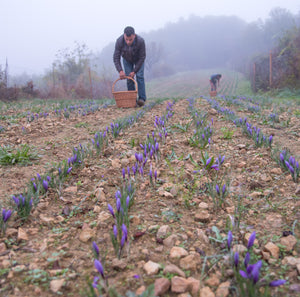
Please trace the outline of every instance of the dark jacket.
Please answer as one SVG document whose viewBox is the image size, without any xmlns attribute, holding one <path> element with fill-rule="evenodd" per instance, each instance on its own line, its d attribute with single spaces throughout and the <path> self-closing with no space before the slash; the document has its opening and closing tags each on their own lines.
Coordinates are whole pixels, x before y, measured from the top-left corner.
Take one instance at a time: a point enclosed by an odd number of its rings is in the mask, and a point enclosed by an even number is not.
<svg viewBox="0 0 300 297">
<path fill-rule="evenodd" d="M 221 76 L 220 74 L 213 74 L 212 76 L 211 74 L 210 80 L 214 83 L 215 83 L 220 80 Z"/>
<path fill-rule="evenodd" d="M 121 56 L 127 61 L 135 65 L 134 66 L 133 72 L 137 72 L 140 68 L 144 62 L 146 57 L 146 52 L 144 39 L 136 34 L 136 36 L 131 46 L 127 45 L 124 39 L 124 35 L 122 35 L 116 40 L 115 49 L 113 56 L 113 60 L 116 68 L 118 72 L 122 71 L 123 70 L 121 65 L 120 58 Z"/>
</svg>

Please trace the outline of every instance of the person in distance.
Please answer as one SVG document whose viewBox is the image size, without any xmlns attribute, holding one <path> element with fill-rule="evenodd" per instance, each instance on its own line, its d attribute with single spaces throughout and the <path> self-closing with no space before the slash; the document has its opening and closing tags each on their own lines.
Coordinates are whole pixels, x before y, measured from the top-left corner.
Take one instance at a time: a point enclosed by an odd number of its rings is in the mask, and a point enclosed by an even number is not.
<svg viewBox="0 0 300 297">
<path fill-rule="evenodd" d="M 220 80 L 222 76 L 221 74 L 214 74 L 212 75 L 211 75 L 210 79 L 211 91 L 216 91 L 217 89 L 217 83 L 219 87 L 220 81 Z"/>
</svg>

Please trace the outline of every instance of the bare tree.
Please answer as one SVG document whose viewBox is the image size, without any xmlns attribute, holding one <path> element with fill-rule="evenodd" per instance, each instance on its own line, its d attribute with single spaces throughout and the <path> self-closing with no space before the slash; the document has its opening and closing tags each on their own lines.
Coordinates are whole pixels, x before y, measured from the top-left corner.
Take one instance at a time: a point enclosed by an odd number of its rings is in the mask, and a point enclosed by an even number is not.
<svg viewBox="0 0 300 297">
<path fill-rule="evenodd" d="M 152 69 L 155 64 L 161 61 L 163 54 L 163 47 L 161 43 L 159 44 L 158 44 L 155 42 L 149 42 L 151 43 L 147 44 L 146 49 L 147 56 L 145 62 L 145 66 L 146 70 L 150 77 L 152 76 Z"/>
</svg>

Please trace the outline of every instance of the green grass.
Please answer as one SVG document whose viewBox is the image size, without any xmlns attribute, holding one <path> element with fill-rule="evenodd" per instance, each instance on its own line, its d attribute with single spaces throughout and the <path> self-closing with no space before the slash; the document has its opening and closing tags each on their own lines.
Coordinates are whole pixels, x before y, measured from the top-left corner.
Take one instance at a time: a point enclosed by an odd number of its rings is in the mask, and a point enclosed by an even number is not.
<svg viewBox="0 0 300 297">
<path fill-rule="evenodd" d="M 26 165 L 32 163 L 32 161 L 36 160 L 40 157 L 39 156 L 34 149 L 27 144 L 23 144 L 18 147 L 14 148 L 10 146 L 6 146 L 0 147 L 0 165 L 17 165 L 15 164 Z"/>
</svg>

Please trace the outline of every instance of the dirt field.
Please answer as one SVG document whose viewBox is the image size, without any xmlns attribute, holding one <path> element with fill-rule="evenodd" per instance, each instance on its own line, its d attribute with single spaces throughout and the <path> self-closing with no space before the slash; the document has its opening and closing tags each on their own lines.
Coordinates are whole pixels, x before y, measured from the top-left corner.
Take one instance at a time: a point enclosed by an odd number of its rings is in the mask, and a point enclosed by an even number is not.
<svg viewBox="0 0 300 297">
<path fill-rule="evenodd" d="M 0 125 L 5 129 L 0 133 L 1 144 L 16 147 L 27 144 L 39 153 L 39 159 L 26 166 L 18 165 L 0 165 L 0 200 L 4 209 L 17 209 L 11 197 L 23 194 L 32 186 L 32 182 L 38 183 L 37 173 L 44 177 L 49 176 L 53 179 L 58 175 L 57 164 L 71 157 L 73 148 L 80 149 L 80 143 L 88 153 L 80 164 L 74 165 L 70 173 L 59 188 L 50 186 L 46 193 L 41 191 L 37 205 L 33 207 L 26 221 L 22 220 L 15 211 L 9 220 L 6 232 L 0 239 L 0 296 L 94 296 L 83 291 L 88 287 L 87 278 L 92 282 L 95 275 L 101 277 L 95 268 L 92 241 L 101 249 L 99 258 L 104 268 L 104 275 L 110 287 L 114 287 L 123 297 L 128 290 L 140 293 L 150 285 L 155 283 L 155 290 L 162 296 L 245 296 L 237 294 L 237 283 L 230 257 L 238 249 L 240 257 L 240 269 L 245 270 L 243 263 L 247 248 L 247 241 L 251 232 L 256 231 L 256 239 L 251 254 L 251 264 L 261 260 L 260 280 L 265 278 L 267 282 L 277 279 L 288 280 L 282 287 L 271 288 L 271 296 L 299 296 L 300 254 L 300 194 L 299 181 L 293 181 L 291 174 L 278 164 L 279 152 L 285 149 L 300 162 L 300 127 L 299 106 L 282 104 L 276 108 L 278 121 L 268 120 L 271 113 L 276 111 L 271 103 L 255 104 L 246 98 L 239 98 L 232 102 L 218 97 L 213 100 L 206 98 L 196 98 L 190 111 L 191 102 L 184 98 L 175 102 L 165 101 L 155 104 L 149 100 L 143 108 L 119 109 L 114 105 L 105 106 L 83 116 L 57 117 L 52 109 L 46 118 L 42 117 L 29 122 L 26 117 L 20 117 L 16 123 L 9 122 L 8 117 L 22 110 L 3 110 Z M 122 189 L 125 181 L 135 188 L 132 198 L 132 204 L 128 211 L 128 238 L 119 261 L 115 253 L 111 239 L 114 220 L 108 209 L 109 203 L 116 213 L 116 192 Z M 272 146 L 257 147 L 254 140 L 244 133 L 243 127 L 233 124 L 231 111 L 236 118 L 246 119 L 252 126 L 259 127 L 267 139 L 273 134 Z M 143 175 L 139 169 L 134 177 L 132 169 L 138 161 L 134 155 L 143 153 L 142 145 L 153 139 L 152 132 L 160 145 L 155 157 L 149 157 L 143 166 Z M 196 113 L 211 130 L 210 143 L 203 147 L 192 142 L 196 127 L 193 118 Z M 91 143 L 95 133 L 107 131 L 107 144 L 99 154 Z M 131 116 L 133 120 L 114 138 L 111 132 L 111 124 Z M 217 169 L 204 168 L 203 158 L 214 157 L 214 164 L 219 157 L 225 156 L 224 162 Z M 226 185 L 225 197 L 221 198 L 216 191 L 216 183 L 221 188 Z M 230 253 L 227 247 L 227 236 L 230 229 L 233 235 Z M 164 120 L 164 124 L 158 125 L 158 119 Z M 166 138 L 158 134 L 167 132 Z M 155 170 L 158 176 L 156 182 L 154 176 Z M 260 105 L 259 112 L 253 109 Z M 150 180 L 150 168 L 153 174 Z M 130 178 L 127 172 L 130 167 Z"/>
</svg>

